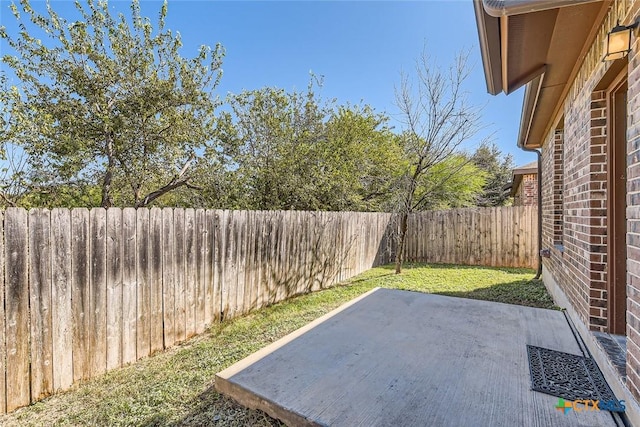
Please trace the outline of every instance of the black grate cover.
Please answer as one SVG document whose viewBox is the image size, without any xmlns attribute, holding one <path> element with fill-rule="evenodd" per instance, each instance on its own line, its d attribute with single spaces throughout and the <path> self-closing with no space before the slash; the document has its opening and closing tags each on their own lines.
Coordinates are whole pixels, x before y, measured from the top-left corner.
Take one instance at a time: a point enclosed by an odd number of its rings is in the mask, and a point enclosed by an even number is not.
<svg viewBox="0 0 640 427">
<path fill-rule="evenodd" d="M 532 385 L 532 390 L 573 401 L 587 399 L 605 401 L 614 401 L 616 398 L 593 359 L 540 347 L 527 345 L 528 358 Z"/>
</svg>

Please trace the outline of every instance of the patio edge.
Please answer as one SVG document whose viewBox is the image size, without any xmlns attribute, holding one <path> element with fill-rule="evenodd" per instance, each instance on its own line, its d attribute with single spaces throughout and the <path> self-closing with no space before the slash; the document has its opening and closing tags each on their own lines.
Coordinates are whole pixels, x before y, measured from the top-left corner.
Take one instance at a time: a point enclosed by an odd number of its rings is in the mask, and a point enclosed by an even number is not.
<svg viewBox="0 0 640 427">
<path fill-rule="evenodd" d="M 323 426 L 289 409 L 276 404 L 268 399 L 247 390 L 233 381 L 232 377 L 239 372 L 294 340 L 334 316 L 357 303 L 382 288 L 377 287 L 343 304 L 337 308 L 307 324 L 230 366 L 215 375 L 215 387 L 218 392 L 232 398 L 240 404 L 249 408 L 261 410 L 289 425 L 312 426 Z"/>
</svg>

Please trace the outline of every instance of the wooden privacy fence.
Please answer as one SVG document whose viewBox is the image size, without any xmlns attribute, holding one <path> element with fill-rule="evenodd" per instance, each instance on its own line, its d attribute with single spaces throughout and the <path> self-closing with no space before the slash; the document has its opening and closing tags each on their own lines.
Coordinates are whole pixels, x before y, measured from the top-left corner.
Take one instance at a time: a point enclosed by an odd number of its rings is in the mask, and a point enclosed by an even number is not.
<svg viewBox="0 0 640 427">
<path fill-rule="evenodd" d="M 0 214 L 0 413 L 13 410 L 69 386 L 76 381 L 91 378 L 171 346 L 205 330 L 208 325 L 296 295 L 326 287 L 356 275 L 376 265 L 392 262 L 394 248 L 392 215 L 380 213 L 265 211 L 256 212 L 166 208 L 137 209 L 9 209 Z M 512 208 L 437 212 L 412 215 L 406 251 L 407 260 L 505 266 L 534 266 L 535 258 L 534 208 Z"/>
<path fill-rule="evenodd" d="M 4 291 L 0 297 L 0 330 L 4 331 L 0 345 L 0 373 L 0 408 L 10 411 L 56 391 L 67 388 L 75 381 L 89 378 L 131 362 L 202 332 L 214 321 L 239 315 L 297 294 L 319 289 L 358 274 L 374 265 L 390 261 L 390 255 L 378 250 L 386 240 L 389 214 L 218 211 L 185 209 L 101 209 L 5 210 L 3 225 L 2 258 Z"/>
<path fill-rule="evenodd" d="M 538 256 L 538 227 L 537 206 L 518 206 L 516 207 L 481 208 L 421 212 L 410 216 L 408 226 L 408 237 L 405 249 L 405 256 L 408 261 L 436 263 L 477 265 L 501 267 L 514 267 L 537 268 Z"/>
</svg>

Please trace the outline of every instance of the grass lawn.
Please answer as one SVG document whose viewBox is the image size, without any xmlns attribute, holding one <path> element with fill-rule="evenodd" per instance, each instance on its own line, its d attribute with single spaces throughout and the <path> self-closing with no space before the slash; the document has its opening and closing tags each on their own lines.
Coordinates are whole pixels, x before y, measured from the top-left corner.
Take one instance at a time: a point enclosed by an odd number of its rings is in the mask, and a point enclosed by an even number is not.
<svg viewBox="0 0 640 427">
<path fill-rule="evenodd" d="M 326 290 L 298 297 L 252 313 L 247 316 L 217 324 L 204 334 L 176 347 L 100 377 L 76 386 L 71 390 L 4 416 L 0 416 L 0 426 L 84 425 L 132 426 L 175 425 L 202 426 L 209 425 L 268 426 L 281 424 L 262 413 L 248 410 L 219 395 L 213 387 L 214 374 L 261 348 L 374 287 L 381 287 L 426 292 L 554 309 L 553 303 L 541 282 L 532 280 L 534 274 L 532 270 L 479 268 L 475 267 L 409 264 L 400 276 L 394 275 L 391 266 L 375 268 L 340 285 Z"/>
</svg>

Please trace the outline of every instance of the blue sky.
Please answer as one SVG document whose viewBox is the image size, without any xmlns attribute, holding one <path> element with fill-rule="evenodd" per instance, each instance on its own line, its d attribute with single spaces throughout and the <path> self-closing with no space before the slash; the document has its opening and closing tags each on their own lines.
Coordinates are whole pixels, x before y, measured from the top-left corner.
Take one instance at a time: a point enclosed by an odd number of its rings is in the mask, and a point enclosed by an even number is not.
<svg viewBox="0 0 640 427">
<path fill-rule="evenodd" d="M 201 44 L 214 45 L 219 42 L 225 47 L 226 55 L 223 65 L 224 73 L 217 93 L 223 98 L 226 93 L 269 86 L 302 90 L 306 88 L 310 71 L 325 78 L 321 94 L 324 98 L 336 98 L 339 103 L 366 103 L 392 117 L 398 113 L 394 104 L 394 87 L 399 84 L 401 70 L 411 71 L 425 44 L 433 61 L 447 67 L 458 50 L 469 49 L 473 71 L 466 87 L 474 104 L 484 105 L 484 120 L 495 133 L 494 139 L 503 152 L 513 154 L 516 165 L 527 163 L 536 157 L 517 149 L 516 143 L 522 99 L 522 90 L 510 95 L 489 96 L 486 91 L 471 0 L 367 2 L 325 1 L 170 1 L 166 27 L 180 32 L 184 42 L 183 55 L 192 57 Z M 10 32 L 15 29 L 13 18 L 8 12 L 9 1 L 0 0 L 0 24 L 6 26 Z M 161 1 L 142 1 L 142 12 L 155 22 Z M 52 0 L 53 8 L 63 15 L 73 11 L 73 2 Z M 109 3 L 115 11 L 127 11 L 129 1 L 113 1 Z M 42 2 L 32 2 L 39 9 Z"/>
</svg>

